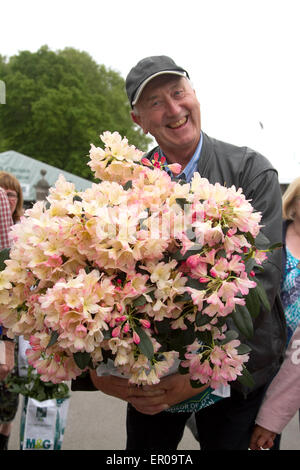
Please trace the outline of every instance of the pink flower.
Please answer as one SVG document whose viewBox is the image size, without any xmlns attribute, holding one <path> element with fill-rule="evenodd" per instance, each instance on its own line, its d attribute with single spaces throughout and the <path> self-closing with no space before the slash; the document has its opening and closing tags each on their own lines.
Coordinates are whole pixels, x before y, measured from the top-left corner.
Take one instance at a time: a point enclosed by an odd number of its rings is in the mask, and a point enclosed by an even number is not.
<svg viewBox="0 0 300 470">
<path fill-rule="evenodd" d="M 236 278 L 234 282 L 241 293 L 243 295 L 248 295 L 249 291 L 249 288 L 253 288 L 256 287 L 256 282 L 249 280 L 246 272 L 242 272 L 239 277 Z"/>
<path fill-rule="evenodd" d="M 205 291 L 203 290 L 199 290 L 188 287 L 187 288 L 187 293 L 188 291 L 191 295 L 194 305 L 196 305 L 198 307 L 199 311 L 201 311 L 203 307 L 203 300 L 205 295 Z"/>
<path fill-rule="evenodd" d="M 201 264 L 200 255 L 198 254 L 197 254 L 189 256 L 186 260 L 186 264 L 192 269 L 196 268 L 197 267 L 200 262 Z"/>
<path fill-rule="evenodd" d="M 142 158 L 141 163 L 142 161 L 142 164 L 148 167 L 152 167 L 152 163 L 147 159 L 149 158 L 144 158 L 146 157 Z"/>
<path fill-rule="evenodd" d="M 85 325 L 80 324 L 76 326 L 75 333 L 78 337 L 82 338 L 86 336 L 87 332 L 87 328 L 85 327 L 83 326 Z"/>
<path fill-rule="evenodd" d="M 267 253 L 264 252 L 259 250 L 256 250 L 254 254 L 254 258 L 257 264 L 261 264 L 268 259 Z"/>
<path fill-rule="evenodd" d="M 140 338 L 138 334 L 134 331 L 133 334 L 133 341 L 135 344 L 139 344 L 140 342 Z"/>
<path fill-rule="evenodd" d="M 151 325 L 149 320 L 143 319 L 139 319 L 139 321 L 143 327 L 147 329 L 150 328 Z"/>
<path fill-rule="evenodd" d="M 218 291 L 218 293 L 219 297 L 225 300 L 230 298 L 237 294 L 238 290 L 238 289 L 234 282 L 223 281 L 222 285 L 221 286 Z"/>
<path fill-rule="evenodd" d="M 227 278 L 228 276 L 228 272 L 229 265 L 226 259 L 224 258 L 220 258 L 213 267 L 213 268 L 210 269 L 210 273 L 213 277 L 217 277 L 223 279 Z"/>
<path fill-rule="evenodd" d="M 52 255 L 54 256 L 49 257 L 46 263 L 45 264 L 46 266 L 54 268 L 60 266 L 63 262 L 61 256 L 57 255 Z"/>
<path fill-rule="evenodd" d="M 228 266 L 229 270 L 239 273 L 245 271 L 245 266 L 241 256 L 237 255 L 233 255 L 228 264 Z"/>
<path fill-rule="evenodd" d="M 115 327 L 112 331 L 112 337 L 116 337 L 120 336 L 121 328 L 121 326 L 119 326 Z"/>
<path fill-rule="evenodd" d="M 169 164 L 168 167 L 172 173 L 176 175 L 179 174 L 180 174 L 181 170 L 181 165 L 177 163 L 172 163 L 174 164 Z"/>
</svg>

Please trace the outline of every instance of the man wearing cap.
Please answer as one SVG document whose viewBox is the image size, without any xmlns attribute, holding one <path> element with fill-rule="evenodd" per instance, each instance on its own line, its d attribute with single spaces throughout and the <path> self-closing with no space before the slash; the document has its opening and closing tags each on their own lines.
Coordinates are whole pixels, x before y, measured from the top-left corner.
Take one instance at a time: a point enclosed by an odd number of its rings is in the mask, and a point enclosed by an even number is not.
<svg viewBox="0 0 300 470">
<path fill-rule="evenodd" d="M 195 170 L 214 184 L 218 182 L 223 185 L 241 187 L 247 199 L 251 200 L 254 208 L 262 213 L 263 231 L 271 243 L 279 242 L 281 238 L 281 194 L 276 171 L 265 157 L 246 147 L 241 148 L 209 137 L 201 129 L 200 105 L 190 82 L 188 72 L 167 56 L 156 56 L 143 59 L 129 72 L 126 81 L 126 89 L 132 109 L 132 119 L 143 129 L 144 133 L 150 133 L 159 145 L 148 154 L 148 159 L 156 151 L 170 163 L 179 163 L 183 166 L 180 177 L 190 181 Z M 283 355 L 285 340 L 285 320 L 279 296 L 281 257 L 280 250 L 275 250 L 266 264 L 264 272 L 258 275 L 267 293 L 271 307 L 271 313 L 262 309 L 254 324 L 255 332 L 252 341 L 247 341 L 252 350 L 247 365 L 255 381 L 255 386 L 250 390 L 235 381 L 230 388 L 230 395 L 195 413 L 200 445 L 202 450 L 240 450 L 248 448 L 254 421 L 266 387 L 278 369 Z M 129 402 L 127 410 L 127 449 L 176 449 L 182 437 L 190 413 L 172 413 L 165 410 L 199 393 L 199 389 L 192 389 L 187 375 L 173 374 L 163 378 L 159 384 L 140 388 L 132 387 L 126 379 L 112 376 L 100 377 L 91 371 L 92 387 Z"/>
</svg>

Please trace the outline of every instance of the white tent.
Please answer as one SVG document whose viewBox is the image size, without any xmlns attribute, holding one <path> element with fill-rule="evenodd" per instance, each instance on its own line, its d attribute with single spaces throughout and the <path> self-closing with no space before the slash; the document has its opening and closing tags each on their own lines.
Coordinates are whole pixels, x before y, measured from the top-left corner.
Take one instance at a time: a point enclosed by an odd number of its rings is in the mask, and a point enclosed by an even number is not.
<svg viewBox="0 0 300 470">
<path fill-rule="evenodd" d="M 77 176 L 47 164 L 15 151 L 10 150 L 5 152 L 0 153 L 0 169 L 14 175 L 20 182 L 23 192 L 24 201 L 36 201 L 36 193 L 35 186 L 42 178 L 42 174 L 50 187 L 54 185 L 60 174 L 63 174 L 67 181 L 74 183 L 76 190 L 82 191 L 91 186 L 92 182 L 86 179 Z"/>
</svg>

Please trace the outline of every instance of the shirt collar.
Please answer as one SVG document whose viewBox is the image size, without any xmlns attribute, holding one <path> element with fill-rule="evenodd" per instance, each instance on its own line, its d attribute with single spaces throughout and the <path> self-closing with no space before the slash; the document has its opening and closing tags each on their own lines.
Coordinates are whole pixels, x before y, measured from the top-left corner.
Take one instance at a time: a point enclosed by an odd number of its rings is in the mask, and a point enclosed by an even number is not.
<svg viewBox="0 0 300 470">
<path fill-rule="evenodd" d="M 178 179 L 182 178 L 184 174 L 184 176 L 186 181 L 190 182 L 197 167 L 197 166 L 200 156 L 202 145 L 203 138 L 202 137 L 202 133 L 201 131 L 199 143 L 193 156 L 184 169 L 178 176 Z"/>
</svg>

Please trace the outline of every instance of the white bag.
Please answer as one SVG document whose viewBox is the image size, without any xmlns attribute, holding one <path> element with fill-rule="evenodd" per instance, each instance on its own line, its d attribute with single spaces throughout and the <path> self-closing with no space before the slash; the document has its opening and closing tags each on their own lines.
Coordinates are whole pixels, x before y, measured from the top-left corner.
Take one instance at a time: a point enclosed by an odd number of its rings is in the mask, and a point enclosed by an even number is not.
<svg viewBox="0 0 300 470">
<path fill-rule="evenodd" d="M 41 401 L 28 397 L 24 397 L 23 402 L 23 407 L 21 419 L 20 434 L 20 450 L 60 450 L 61 448 L 65 428 L 70 398 L 58 399 L 53 399 Z"/>
</svg>

